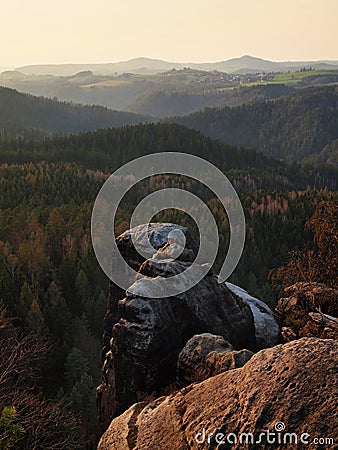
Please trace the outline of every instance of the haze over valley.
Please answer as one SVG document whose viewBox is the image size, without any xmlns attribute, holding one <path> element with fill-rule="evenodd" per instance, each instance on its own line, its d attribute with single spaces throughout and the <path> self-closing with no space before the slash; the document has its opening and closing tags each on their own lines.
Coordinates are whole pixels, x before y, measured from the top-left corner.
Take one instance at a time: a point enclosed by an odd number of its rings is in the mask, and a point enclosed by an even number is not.
<svg viewBox="0 0 338 450">
<path fill-rule="evenodd" d="M 309 86 L 332 85 L 338 83 L 338 61 L 314 62 L 274 63 L 257 58 L 245 57 L 214 64 L 177 64 L 141 58 L 124 63 L 101 65 L 65 65 L 21 67 L 14 71 L 5 71 L 0 74 L 0 85 L 17 89 L 21 92 L 84 104 L 105 106 L 111 109 L 158 117 L 163 117 L 183 115 L 209 107 L 236 106 L 256 100 L 271 99 L 288 94 L 292 91 Z"/>
</svg>

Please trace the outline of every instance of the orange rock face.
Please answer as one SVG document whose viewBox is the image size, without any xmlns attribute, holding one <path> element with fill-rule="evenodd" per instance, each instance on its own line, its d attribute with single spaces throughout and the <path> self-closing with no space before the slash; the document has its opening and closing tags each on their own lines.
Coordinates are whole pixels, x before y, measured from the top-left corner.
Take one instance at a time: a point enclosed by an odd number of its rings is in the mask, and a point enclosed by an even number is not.
<svg viewBox="0 0 338 450">
<path fill-rule="evenodd" d="M 287 297 L 279 299 L 275 312 L 282 330 L 283 341 L 287 342 L 302 337 L 316 337 L 324 339 L 338 339 L 338 290 L 330 288 L 323 284 L 312 282 L 299 282 L 285 289 Z"/>
<path fill-rule="evenodd" d="M 243 367 L 220 374 L 197 384 L 193 384 L 167 397 L 162 397 L 148 404 L 140 403 L 134 405 L 113 421 L 101 439 L 97 450 L 147 450 L 232 449 L 252 448 L 257 449 L 335 448 L 338 442 L 337 401 L 338 392 L 337 379 L 338 355 L 338 344 L 336 340 L 326 340 L 314 338 L 303 338 L 292 342 L 263 350 L 252 357 Z"/>
</svg>

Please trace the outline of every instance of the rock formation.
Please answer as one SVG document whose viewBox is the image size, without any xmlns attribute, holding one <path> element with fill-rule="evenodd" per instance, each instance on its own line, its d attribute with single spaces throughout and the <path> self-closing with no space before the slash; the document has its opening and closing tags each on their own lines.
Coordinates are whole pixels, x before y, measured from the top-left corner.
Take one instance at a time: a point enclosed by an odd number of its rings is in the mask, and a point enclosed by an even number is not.
<svg viewBox="0 0 338 450">
<path fill-rule="evenodd" d="M 249 306 L 253 314 L 255 330 L 256 339 L 260 348 L 270 347 L 276 345 L 280 338 L 280 329 L 272 312 L 268 306 L 262 301 L 252 296 L 245 290 L 231 283 L 226 282 L 226 285 L 232 293 L 241 298 L 242 301 Z"/>
<path fill-rule="evenodd" d="M 175 381 L 178 355 L 189 340 L 195 335 L 210 333 L 228 341 L 234 350 L 239 351 L 243 349 L 256 351 L 263 347 L 275 345 L 279 340 L 279 328 L 268 307 L 258 300 L 251 297 L 244 291 L 233 285 L 219 284 L 216 277 L 211 271 L 195 286 L 182 294 L 165 298 L 150 298 L 146 296 L 156 288 L 156 277 L 161 276 L 169 277 L 185 271 L 196 257 L 198 250 L 198 245 L 185 228 L 172 224 L 155 223 L 136 227 L 122 234 L 117 240 L 117 245 L 128 264 L 139 273 L 139 278 L 133 281 L 133 293 L 126 291 L 111 283 L 109 303 L 104 325 L 103 382 L 98 389 L 98 400 L 99 418 L 101 431 L 105 430 L 112 418 L 122 413 L 133 404 L 152 394 L 160 396 L 164 388 Z M 133 244 L 133 239 L 137 239 L 138 246 L 142 246 L 147 236 L 154 249 L 154 254 L 145 259 L 136 250 Z M 177 259 L 171 258 L 177 244 L 174 231 L 178 227 L 185 235 L 185 248 Z M 215 363 L 212 372 L 220 370 L 221 364 Z M 228 361 L 223 367 L 237 363 Z M 205 264 L 202 257 L 198 264 Z"/>
<path fill-rule="evenodd" d="M 210 377 L 229 370 L 241 367 L 253 356 L 253 352 L 246 349 L 235 351 L 230 343 L 221 336 L 216 336 L 209 333 L 205 333 L 200 335 L 196 335 L 191 338 L 180 353 L 178 358 L 177 371 L 178 382 L 183 385 L 187 385 L 195 382 L 202 381 Z"/>
<path fill-rule="evenodd" d="M 338 290 L 330 288 L 322 284 L 313 282 L 299 282 L 285 289 L 287 297 L 280 299 L 276 307 L 276 314 L 282 330 L 283 339 L 286 342 L 303 337 L 314 337 L 338 339 Z"/>
<path fill-rule="evenodd" d="M 313 439 L 333 439 L 337 444 L 337 383 L 338 343 L 334 340 L 325 340 L 314 338 L 303 338 L 296 341 L 263 350 L 252 357 L 242 368 L 228 371 L 197 384 L 193 384 L 169 396 L 161 397 L 150 403 L 139 403 L 134 405 L 114 420 L 100 440 L 98 450 L 149 450 L 240 449 L 244 448 L 275 449 L 283 449 L 310 448 L 314 449 L 335 448 L 333 441 L 313 443 Z"/>
</svg>

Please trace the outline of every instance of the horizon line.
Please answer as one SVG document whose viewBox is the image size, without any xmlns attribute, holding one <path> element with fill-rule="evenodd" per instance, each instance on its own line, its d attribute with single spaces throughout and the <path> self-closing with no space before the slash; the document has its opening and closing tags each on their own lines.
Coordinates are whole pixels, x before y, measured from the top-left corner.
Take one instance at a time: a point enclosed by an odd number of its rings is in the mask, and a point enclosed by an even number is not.
<svg viewBox="0 0 338 450">
<path fill-rule="evenodd" d="M 20 64 L 2 65 L 1 68 L 8 69 L 14 69 L 22 67 L 37 66 L 49 66 L 72 65 L 102 65 L 109 64 L 126 63 L 135 60 L 140 59 L 144 59 L 162 61 L 167 63 L 180 64 L 212 64 L 230 61 L 234 59 L 239 59 L 247 57 L 258 59 L 268 62 L 277 63 L 291 63 L 295 62 L 304 63 L 313 62 L 334 61 L 338 61 L 338 56 L 336 60 L 331 58 L 309 59 L 295 59 L 279 60 L 267 59 L 263 57 L 244 54 L 244 55 L 232 57 L 226 59 L 212 60 L 207 61 L 177 60 L 163 59 L 159 57 L 140 56 L 132 57 L 128 59 L 121 59 L 113 61 L 111 60 L 107 61 L 89 62 L 43 62 Z"/>
</svg>

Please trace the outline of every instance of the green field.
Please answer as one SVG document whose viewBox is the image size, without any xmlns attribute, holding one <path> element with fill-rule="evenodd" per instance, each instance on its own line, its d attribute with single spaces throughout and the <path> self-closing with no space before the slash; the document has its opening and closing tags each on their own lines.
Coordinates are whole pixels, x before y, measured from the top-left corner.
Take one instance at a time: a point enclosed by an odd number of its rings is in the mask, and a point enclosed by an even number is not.
<svg viewBox="0 0 338 450">
<path fill-rule="evenodd" d="M 305 80 L 306 78 L 314 76 L 325 76 L 334 75 L 338 76 L 338 70 L 308 70 L 310 71 L 297 72 L 279 73 L 275 74 L 273 80 L 265 81 L 258 81 L 243 83 L 240 85 L 247 87 L 261 85 L 288 84 L 294 84 L 299 83 Z M 230 89 L 228 87 L 224 87 L 219 89 L 219 91 Z M 332 83 L 327 83 L 327 85 L 334 85 L 338 82 L 330 82 Z"/>
<path fill-rule="evenodd" d="M 338 74 L 338 70 L 314 70 L 310 71 L 296 72 L 280 73 L 276 74 L 274 78 L 274 81 L 282 83 L 289 83 L 302 81 L 303 79 L 308 77 L 311 76 L 332 75 L 336 75 Z"/>
</svg>

